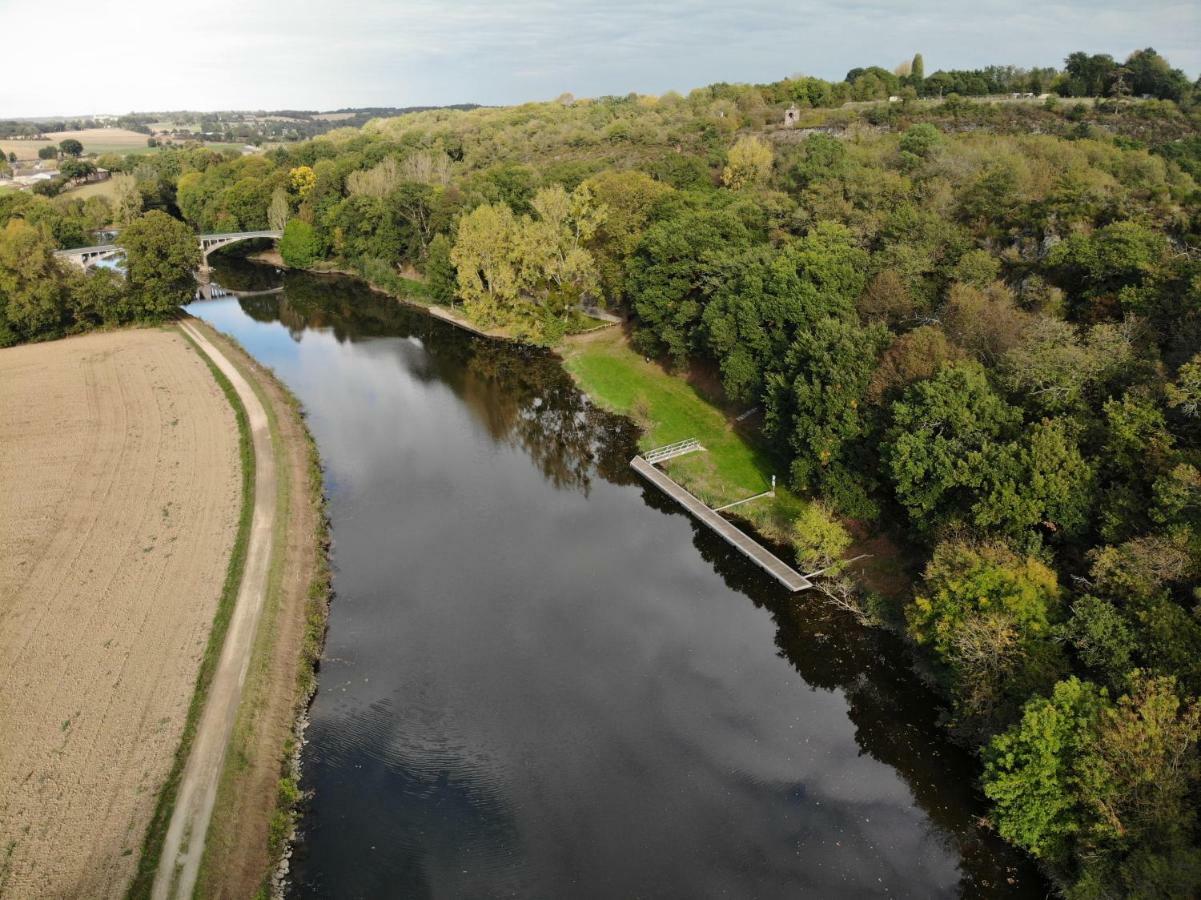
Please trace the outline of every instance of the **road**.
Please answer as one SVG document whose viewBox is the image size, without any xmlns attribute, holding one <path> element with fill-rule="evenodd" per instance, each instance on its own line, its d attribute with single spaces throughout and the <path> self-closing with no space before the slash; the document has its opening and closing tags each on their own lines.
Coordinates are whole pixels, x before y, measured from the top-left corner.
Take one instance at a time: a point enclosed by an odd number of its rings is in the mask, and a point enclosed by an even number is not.
<svg viewBox="0 0 1201 900">
<path fill-rule="evenodd" d="M 254 505 L 244 571 L 231 620 L 181 780 L 152 891 L 154 900 L 192 897 L 220 779 L 254 645 L 254 640 L 267 589 L 273 530 L 276 518 L 277 478 L 274 450 L 266 411 L 251 386 L 227 358 L 194 326 L 184 321 L 179 325 L 230 381 L 247 412 L 255 458 Z"/>
</svg>

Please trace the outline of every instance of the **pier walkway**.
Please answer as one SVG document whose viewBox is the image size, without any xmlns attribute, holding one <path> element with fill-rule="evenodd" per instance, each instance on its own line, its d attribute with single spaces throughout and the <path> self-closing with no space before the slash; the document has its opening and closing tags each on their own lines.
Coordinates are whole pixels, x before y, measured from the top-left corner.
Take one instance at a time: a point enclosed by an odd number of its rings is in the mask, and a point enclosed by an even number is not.
<svg viewBox="0 0 1201 900">
<path fill-rule="evenodd" d="M 811 588 L 812 584 L 806 577 L 795 570 L 683 488 L 646 458 L 640 455 L 631 460 L 631 467 L 648 481 L 658 487 L 695 518 L 715 532 L 735 548 L 792 592 L 797 592 Z M 654 457 L 654 450 L 646 455 Z M 694 449 L 701 449 L 698 444 Z"/>
</svg>

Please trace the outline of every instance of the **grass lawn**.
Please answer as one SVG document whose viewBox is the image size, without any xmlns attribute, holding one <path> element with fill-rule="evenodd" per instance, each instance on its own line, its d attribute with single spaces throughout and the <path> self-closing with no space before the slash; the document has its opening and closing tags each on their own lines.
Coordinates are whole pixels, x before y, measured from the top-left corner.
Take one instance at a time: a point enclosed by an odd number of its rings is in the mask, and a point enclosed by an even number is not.
<svg viewBox="0 0 1201 900">
<path fill-rule="evenodd" d="M 708 452 L 690 454 L 667 462 L 663 467 L 678 482 L 713 508 L 767 490 L 772 473 L 782 483 L 788 466 L 756 441 L 755 436 L 735 431 L 732 420 L 683 377 L 673 375 L 631 350 L 619 328 L 569 341 L 560 350 L 565 366 L 580 386 L 598 405 L 633 418 L 644 428 L 639 445 L 642 450 L 696 437 Z M 908 596 L 915 573 L 896 543 L 869 523 L 860 523 L 851 528 L 854 539 L 846 557 L 867 556 L 852 568 L 857 583 L 894 601 Z M 779 484 L 774 498 L 757 499 L 728 513 L 746 521 L 762 536 L 783 546 L 791 542 L 793 524 L 809 501 Z"/>
<path fill-rule="evenodd" d="M 569 372 L 599 406 L 630 416 L 644 428 L 639 447 L 644 450 L 690 438 L 698 439 L 707 452 L 678 457 L 663 466 L 677 481 L 713 508 L 768 490 L 773 473 L 782 483 L 787 467 L 774 456 L 736 432 L 729 418 L 681 377 L 670 374 L 630 349 L 619 329 L 610 330 L 567 345 L 560 351 Z M 806 501 L 779 485 L 775 497 L 752 501 L 736 511 L 765 535 L 776 540 L 786 540 L 791 523 Z"/>
<path fill-rule="evenodd" d="M 85 200 L 93 196 L 101 196 L 111 200 L 115 197 L 115 185 L 111 178 L 104 181 L 82 184 L 62 192 L 61 196 Z"/>
</svg>

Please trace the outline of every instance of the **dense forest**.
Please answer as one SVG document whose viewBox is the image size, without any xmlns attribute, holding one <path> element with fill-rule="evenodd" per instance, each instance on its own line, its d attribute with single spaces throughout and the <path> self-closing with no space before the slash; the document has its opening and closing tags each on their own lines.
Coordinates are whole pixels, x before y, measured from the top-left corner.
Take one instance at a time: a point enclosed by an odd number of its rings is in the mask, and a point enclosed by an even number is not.
<svg viewBox="0 0 1201 900">
<path fill-rule="evenodd" d="M 766 85 L 713 85 L 685 95 L 572 98 L 508 108 L 418 112 L 244 158 L 193 148 L 126 160 L 121 204 L 0 193 L 0 345 L 138 317 L 145 282 L 69 274 L 48 254 L 56 246 L 88 243 L 90 230 L 113 219 L 137 233 L 149 216 L 167 213 L 201 231 L 284 228 L 281 252 L 289 265 L 350 268 L 391 291 L 458 306 L 472 320 L 537 343 L 555 344 L 582 308 L 601 304 L 626 314 L 636 348 L 672 367 L 711 369 L 729 403 L 762 410 L 762 439 L 789 461 L 790 483 L 836 517 L 815 527 L 855 521 L 891 530 L 918 560 L 922 576 L 903 600 L 860 594 L 863 616 L 902 631 L 947 701 L 947 728 L 979 752 L 993 827 L 1040 860 L 1067 897 L 1186 897 L 1201 893 L 1201 755 L 1201 128 L 1201 89 L 1150 49 L 1125 60 L 1073 53 L 1063 69 L 924 73 L 920 57 L 894 70 L 856 69 L 838 84 L 801 76 Z M 975 102 L 967 94 L 1050 93 L 1049 98 Z"/>
</svg>

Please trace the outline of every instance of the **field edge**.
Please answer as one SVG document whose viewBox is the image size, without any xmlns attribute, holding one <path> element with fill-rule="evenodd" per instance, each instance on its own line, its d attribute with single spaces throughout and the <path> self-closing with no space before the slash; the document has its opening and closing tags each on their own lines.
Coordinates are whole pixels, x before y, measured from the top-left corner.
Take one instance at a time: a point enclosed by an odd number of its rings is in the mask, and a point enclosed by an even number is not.
<svg viewBox="0 0 1201 900">
<path fill-rule="evenodd" d="M 232 384 L 181 328 L 175 330 L 204 361 L 233 410 L 239 434 L 239 460 L 242 467 L 241 498 L 237 530 L 221 594 L 189 707 L 182 736 L 169 773 L 160 790 L 154 813 L 144 835 L 136 873 L 126 893 L 128 900 L 139 900 L 150 896 L 168 826 L 173 813 L 178 788 L 232 615 L 243 574 L 254 506 L 255 458 L 247 414 Z"/>
<path fill-rule="evenodd" d="M 287 476 L 277 479 L 278 526 L 274 538 L 267 596 L 235 726 L 227 752 L 197 882 L 196 896 L 269 896 L 292 838 L 301 800 L 298 756 L 309 706 L 316 690 L 316 674 L 324 642 L 331 591 L 330 544 L 323 475 L 317 446 L 306 424 L 303 406 L 283 383 L 241 347 L 236 340 L 194 317 L 190 324 L 202 330 L 250 384 L 266 410 L 278 469 Z M 255 777 L 255 768 L 271 763 L 275 775 L 268 791 Z M 291 683 L 286 689 L 272 679 L 290 667 Z M 287 729 L 278 727 L 286 719 Z"/>
</svg>

